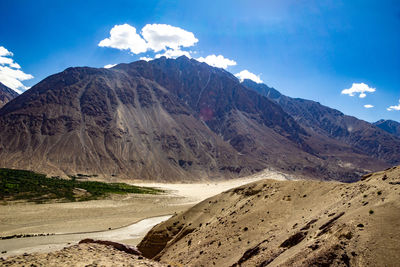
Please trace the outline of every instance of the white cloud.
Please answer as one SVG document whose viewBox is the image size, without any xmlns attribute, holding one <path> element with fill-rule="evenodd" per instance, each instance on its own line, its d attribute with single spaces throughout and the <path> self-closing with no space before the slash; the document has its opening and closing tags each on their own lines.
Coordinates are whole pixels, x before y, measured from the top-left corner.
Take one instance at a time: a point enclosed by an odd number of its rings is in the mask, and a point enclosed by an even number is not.
<svg viewBox="0 0 400 267">
<path fill-rule="evenodd" d="M 193 47 L 198 41 L 194 34 L 181 28 L 165 24 L 146 24 L 138 34 L 136 28 L 128 24 L 124 24 L 122 25 L 115 25 L 110 31 L 110 36 L 107 38 L 99 42 L 98 46 L 103 47 L 109 47 L 124 50 L 128 50 L 134 54 L 140 54 L 149 51 L 157 53 L 154 58 L 159 58 L 163 56 L 170 58 L 176 58 L 180 56 L 185 56 L 192 59 L 191 54 L 196 54 L 196 51 L 186 51 L 182 48 Z M 227 67 L 236 65 L 237 63 L 233 60 L 225 58 L 221 55 L 209 55 L 206 57 L 201 57 L 196 60 L 207 63 L 212 66 L 226 69 Z M 140 57 L 141 60 L 151 61 L 152 57 Z"/>
<path fill-rule="evenodd" d="M 261 83 L 263 82 L 260 77 L 260 75 L 257 75 L 248 71 L 249 70 L 244 70 L 240 72 L 234 75 L 239 78 L 242 83 L 244 79 L 248 79 L 252 80 L 257 83 Z"/>
<path fill-rule="evenodd" d="M 103 67 L 108 69 L 109 68 L 111 68 L 117 65 L 118 64 L 108 64 Z"/>
<path fill-rule="evenodd" d="M 13 59 L 9 57 L 5 57 L 8 56 L 13 56 L 13 53 L 9 52 L 8 50 L 3 47 L 0 47 L 0 65 L 9 65 L 10 67 L 19 69 L 21 68 L 19 64 L 13 61 Z"/>
<path fill-rule="evenodd" d="M 366 96 L 366 92 L 372 93 L 376 91 L 376 89 L 374 88 L 369 87 L 367 84 L 363 83 L 353 83 L 351 88 L 342 90 L 341 94 L 346 94 L 350 96 L 353 96 L 358 93 L 360 98 L 365 98 Z"/>
<path fill-rule="evenodd" d="M 373 108 L 375 106 L 368 104 L 364 105 L 364 107 L 368 109 L 370 108 Z"/>
<path fill-rule="evenodd" d="M 29 89 L 29 88 L 23 85 L 21 81 L 22 81 L 34 78 L 33 77 L 32 75 L 24 73 L 24 72 L 18 69 L 13 69 L 9 67 L 5 66 L 0 66 L 0 82 L 12 89 L 21 94 L 23 91 Z"/>
<path fill-rule="evenodd" d="M 0 46 L 0 82 L 6 86 L 12 89 L 21 94 L 24 91 L 30 88 L 23 85 L 22 81 L 34 78 L 32 75 L 24 73 L 21 69 L 21 66 L 12 60 L 13 53 L 8 50 L 2 46 Z"/>
<path fill-rule="evenodd" d="M 136 33 L 136 28 L 128 24 L 121 25 L 116 25 L 111 29 L 110 33 L 110 37 L 103 40 L 99 42 L 98 46 L 103 47 L 109 47 L 118 49 L 123 50 L 130 50 L 132 53 L 137 54 L 147 51 L 148 47 L 146 42 L 140 35 Z"/>
<path fill-rule="evenodd" d="M 13 56 L 13 53 L 9 51 L 4 47 L 2 46 L 0 46 L 0 56 Z"/>
<path fill-rule="evenodd" d="M 139 33 L 136 28 L 128 24 L 123 24 L 121 25 L 115 25 L 110 31 L 110 36 L 98 43 L 98 46 L 114 48 L 121 50 L 127 50 L 134 54 L 141 54 L 148 51 L 156 53 L 153 58 L 157 58 L 164 56 L 168 58 L 176 58 L 180 56 L 185 56 L 192 59 L 192 54 L 196 54 L 198 52 L 192 50 L 188 51 L 182 49 L 192 47 L 199 41 L 192 32 L 185 30 L 181 28 L 165 24 L 146 24 Z M 207 55 L 209 56 L 196 58 L 198 61 L 207 63 L 212 66 L 226 69 L 227 67 L 236 65 L 237 63 L 233 60 L 225 58 L 221 55 Z M 139 58 L 148 61 L 154 59 L 150 57 L 147 56 Z"/>
<path fill-rule="evenodd" d="M 206 57 L 201 57 L 197 58 L 198 61 L 207 63 L 209 65 L 214 67 L 223 68 L 225 69 L 229 66 L 233 66 L 237 64 L 234 60 L 232 60 L 225 58 L 221 55 L 215 56 L 217 55 L 210 55 Z"/>
<path fill-rule="evenodd" d="M 153 60 L 153 58 L 149 57 L 140 57 L 140 60 L 149 61 Z"/>
<path fill-rule="evenodd" d="M 165 51 L 157 55 L 163 55 L 169 57 L 176 57 L 180 55 L 190 55 L 189 51 L 182 51 L 181 47 L 190 47 L 199 41 L 191 32 L 166 24 L 147 24 L 142 28 L 141 35 L 137 33 L 136 28 L 128 24 L 121 25 L 115 25 L 110 32 L 110 37 L 99 42 L 98 46 L 103 47 L 109 47 L 124 50 L 128 50 L 134 54 L 138 54 L 143 53 L 149 50 L 156 52 Z"/>
<path fill-rule="evenodd" d="M 7 64 L 11 64 L 13 63 L 13 59 L 11 58 L 0 56 L 0 64 L 3 65 Z"/>
<path fill-rule="evenodd" d="M 165 24 L 146 24 L 142 29 L 141 33 L 143 37 L 147 42 L 148 48 L 156 52 L 163 50 L 167 50 L 169 48 L 173 50 L 180 50 L 181 47 L 190 47 L 199 41 L 192 32 L 187 31 L 180 28 Z"/>
<path fill-rule="evenodd" d="M 397 110 L 395 111 L 400 111 L 400 98 L 399 100 L 399 104 L 397 105 L 391 106 L 387 108 L 388 111 L 392 111 Z"/>
<path fill-rule="evenodd" d="M 155 57 L 155 58 L 159 58 L 163 56 L 164 56 L 168 58 L 176 58 L 183 55 L 189 58 L 191 58 L 190 52 L 177 49 L 179 50 L 173 50 L 169 49 L 170 50 L 166 50 L 164 53 L 160 54 L 156 54 Z"/>
</svg>

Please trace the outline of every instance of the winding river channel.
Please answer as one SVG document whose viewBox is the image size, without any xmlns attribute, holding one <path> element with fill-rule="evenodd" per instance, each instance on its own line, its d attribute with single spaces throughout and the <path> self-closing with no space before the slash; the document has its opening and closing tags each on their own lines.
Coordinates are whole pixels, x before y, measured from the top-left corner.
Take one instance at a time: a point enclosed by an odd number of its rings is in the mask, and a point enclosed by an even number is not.
<svg viewBox="0 0 400 267">
<path fill-rule="evenodd" d="M 81 240 L 86 238 L 115 241 L 128 244 L 135 245 L 141 240 L 152 227 L 170 218 L 172 215 L 164 215 L 166 216 L 161 216 L 144 219 L 142 220 L 127 226 L 105 231 L 90 232 L 82 233 L 76 233 L 58 234 L 46 236 L 40 236 L 20 238 L 8 239 L 0 240 L 0 252 L 7 251 L 6 253 L 1 254 L 1 256 L 9 256 L 27 253 L 50 251 L 61 249 L 65 246 L 75 244 Z"/>
</svg>

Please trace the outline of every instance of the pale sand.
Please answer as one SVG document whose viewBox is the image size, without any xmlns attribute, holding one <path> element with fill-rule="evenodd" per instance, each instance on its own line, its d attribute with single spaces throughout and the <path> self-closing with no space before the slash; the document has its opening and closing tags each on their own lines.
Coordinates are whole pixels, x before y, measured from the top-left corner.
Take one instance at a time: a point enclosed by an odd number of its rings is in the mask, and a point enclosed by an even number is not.
<svg viewBox="0 0 400 267">
<path fill-rule="evenodd" d="M 39 204 L 27 203 L 17 203 L 0 206 L 0 236 L 7 236 L 17 234 L 57 234 L 53 236 L 45 236 L 0 240 L 0 251 L 8 251 L 0 256 L 16 255 L 26 252 L 45 252 L 63 248 L 68 243 L 73 244 L 80 239 L 91 237 L 109 239 L 135 245 L 139 242 L 150 228 L 146 228 L 146 231 L 138 231 L 128 230 L 136 236 L 130 238 L 128 233 L 125 237 L 119 233 L 116 238 L 112 238 L 106 233 L 113 234 L 114 229 L 123 227 L 122 233 L 127 233 L 128 226 L 144 219 L 182 212 L 197 203 L 207 198 L 232 188 L 268 177 L 272 179 L 283 180 L 286 176 L 272 171 L 263 171 L 262 173 L 249 177 L 227 181 L 191 184 L 136 183 L 137 185 L 157 187 L 166 190 L 166 194 L 160 195 L 119 195 L 113 196 L 108 199 L 84 202 Z M 102 231 L 101 235 L 87 232 Z M 150 227 L 154 224 L 149 223 Z"/>
<path fill-rule="evenodd" d="M 81 240 L 88 238 L 98 240 L 116 241 L 135 246 L 152 227 L 170 218 L 170 214 L 165 216 L 161 216 L 145 219 L 131 225 L 112 230 L 91 232 L 89 233 L 61 234 L 46 236 L 42 236 L 22 238 L 18 238 L 6 240 L 0 240 L 0 251 L 8 251 L 2 255 L 8 257 L 8 256 L 19 255 L 26 253 L 42 253 L 61 249 L 69 245 L 78 243 Z"/>
<path fill-rule="evenodd" d="M 23 203 L 0 206 L 0 236 L 7 236 L 15 234 L 24 234 L 55 233 L 59 234 L 98 231 L 113 229 L 131 224 L 140 220 L 151 217 L 172 214 L 183 210 L 191 205 L 184 205 L 185 199 L 177 196 L 163 195 L 133 195 L 114 196 L 109 199 L 84 202 L 43 204 Z"/>
<path fill-rule="evenodd" d="M 268 170 L 264 170 L 260 172 L 243 178 L 216 182 L 202 183 L 171 183 L 167 184 L 163 183 L 134 183 L 134 185 L 159 188 L 170 191 L 172 196 L 182 197 L 191 204 L 195 204 L 205 199 L 218 194 L 227 190 L 246 184 L 256 181 L 264 179 L 282 180 L 286 180 L 293 179 L 284 174 L 276 171 Z"/>
</svg>

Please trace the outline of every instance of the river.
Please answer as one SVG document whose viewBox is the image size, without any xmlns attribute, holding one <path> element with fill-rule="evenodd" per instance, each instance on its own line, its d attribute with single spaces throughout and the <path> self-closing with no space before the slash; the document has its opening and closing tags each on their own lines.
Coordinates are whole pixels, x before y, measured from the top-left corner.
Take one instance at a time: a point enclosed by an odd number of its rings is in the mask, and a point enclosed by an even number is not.
<svg viewBox="0 0 400 267">
<path fill-rule="evenodd" d="M 166 216 L 161 216 L 149 218 L 142 220 L 127 226 L 105 231 L 90 232 L 84 233 L 76 233 L 60 234 L 45 236 L 28 237 L 0 240 L 0 252 L 7 251 L 6 253 L 2 253 L 1 256 L 7 256 L 5 257 L 26 253 L 45 252 L 58 250 L 64 248 L 65 246 L 75 244 L 81 240 L 87 238 L 113 241 L 120 242 L 127 244 L 136 245 L 152 227 L 170 218 L 172 215 L 164 215 Z"/>
</svg>

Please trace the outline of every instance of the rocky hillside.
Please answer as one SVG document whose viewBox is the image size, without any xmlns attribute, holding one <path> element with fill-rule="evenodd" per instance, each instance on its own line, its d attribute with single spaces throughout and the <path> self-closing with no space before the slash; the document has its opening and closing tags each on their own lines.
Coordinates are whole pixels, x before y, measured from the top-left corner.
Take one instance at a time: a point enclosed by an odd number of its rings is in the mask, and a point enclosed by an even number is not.
<svg viewBox="0 0 400 267">
<path fill-rule="evenodd" d="M 45 79 L 0 110 L 0 167 L 27 169 L 54 175 L 96 175 L 107 178 L 114 177 L 151 180 L 186 180 L 228 178 L 257 172 L 267 167 L 310 177 L 352 181 L 362 173 L 387 167 L 388 163 L 398 159 L 400 150 L 392 151 L 399 144 L 394 141 L 390 147 L 380 139 L 367 137 L 384 152 L 367 153 L 346 143 L 322 135 L 312 134 L 276 103 L 245 87 L 231 73 L 182 56 L 176 60 L 163 58 L 148 62 L 139 61 L 128 64 L 122 64 L 110 69 L 81 67 L 68 69 Z"/>
<path fill-rule="evenodd" d="M 19 94 L 13 90 L 9 88 L 1 83 L 0 84 L 0 108 L 1 108 L 7 103 L 18 96 Z"/>
<path fill-rule="evenodd" d="M 22 95 L 14 103 L 3 108 L 0 112 L 0 166 L 29 169 L 51 174 L 60 175 L 81 173 L 120 176 L 139 179 L 178 179 L 184 176 L 188 179 L 204 176 L 224 166 L 234 166 L 240 162 L 234 149 L 227 144 L 200 121 L 195 119 L 191 111 L 164 88 L 154 82 L 138 76 L 129 76 L 125 71 L 87 68 L 70 68 L 61 73 L 48 77 Z"/>
<path fill-rule="evenodd" d="M 400 123 L 396 121 L 390 120 L 380 120 L 374 123 L 373 124 L 378 127 L 385 131 L 394 135 L 398 137 L 400 137 Z"/>
<path fill-rule="evenodd" d="M 391 164 L 398 164 L 400 161 L 400 138 L 387 133 L 388 127 L 380 127 L 354 117 L 345 115 L 340 111 L 324 106 L 317 102 L 298 98 L 293 98 L 283 95 L 273 88 L 268 87 L 264 84 L 258 84 L 250 80 L 244 80 L 243 85 L 267 97 L 278 104 L 300 124 L 305 129 L 312 135 L 319 135 L 339 141 L 346 144 L 375 158 L 383 160 Z"/>
<path fill-rule="evenodd" d="M 333 182 L 263 180 L 227 191 L 204 201 L 185 212 L 175 216 L 152 229 L 138 246 L 139 250 L 146 256 L 174 266 L 396 266 L 400 259 L 400 200 L 400 167 L 394 167 L 385 171 L 366 175 L 359 182 L 348 184 Z"/>
</svg>

